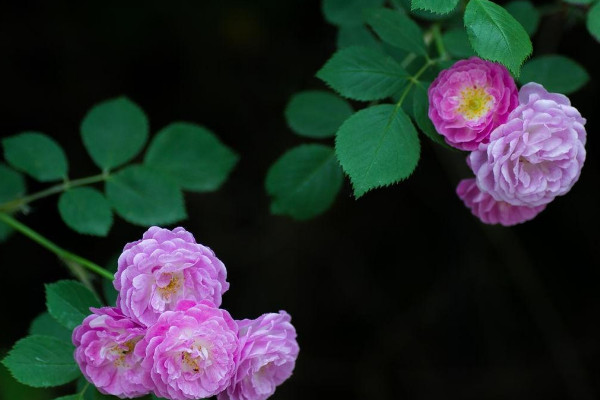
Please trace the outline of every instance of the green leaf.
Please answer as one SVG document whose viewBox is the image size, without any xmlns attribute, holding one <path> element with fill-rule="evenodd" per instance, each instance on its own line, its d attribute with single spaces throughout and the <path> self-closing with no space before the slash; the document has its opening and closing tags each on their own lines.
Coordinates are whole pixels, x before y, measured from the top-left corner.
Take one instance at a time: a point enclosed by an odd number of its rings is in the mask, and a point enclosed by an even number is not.
<svg viewBox="0 0 600 400">
<path fill-rule="evenodd" d="M 67 160 L 63 150 L 57 142 L 47 135 L 36 132 L 25 132 L 14 136 L 3 139 L 4 155 L 8 163 L 15 168 L 23 171 L 39 181 L 46 182 L 58 180 L 66 178 L 68 167 Z"/>
<path fill-rule="evenodd" d="M 17 381 L 33 387 L 46 387 L 62 385 L 75 379 L 80 375 L 80 371 L 73 357 L 74 346 L 54 337 L 39 335 L 32 335 L 18 341 L 2 362 L 10 371 Z"/>
<path fill-rule="evenodd" d="M 112 224 L 112 213 L 109 205 L 103 194 L 95 189 L 87 187 L 69 189 L 60 196 L 58 204 L 58 208 L 63 221 L 71 228 L 79 233 L 100 236 L 106 236 Z"/>
<path fill-rule="evenodd" d="M 54 283 L 45 285 L 46 291 L 46 304 L 50 315 L 56 319 L 60 324 L 69 329 L 72 329 L 81 324 L 84 318 L 91 314 L 89 307 L 101 307 L 101 303 L 93 293 L 79 282 L 72 280 L 62 280 Z"/>
<path fill-rule="evenodd" d="M 557 92 L 565 94 L 569 94 L 576 91 L 585 85 L 589 80 L 589 75 L 583 67 L 573 60 L 567 57 L 560 55 L 545 55 L 532 59 L 523 66 L 521 75 L 519 81 L 523 84 L 530 82 L 535 82 L 541 84 L 550 92 Z"/>
<path fill-rule="evenodd" d="M 334 136 L 340 125 L 353 113 L 353 109 L 346 101 L 335 95 L 329 92 L 323 91 L 305 91 L 293 95 L 288 104 L 285 110 L 285 114 L 286 120 L 290 128 L 299 135 L 314 138 L 325 138 Z"/>
<path fill-rule="evenodd" d="M 364 11 L 369 8 L 382 6 L 385 0 L 323 0 L 322 5 L 322 10 L 327 21 L 331 24 L 345 26 L 354 26 L 359 25 L 364 22 Z"/>
<path fill-rule="evenodd" d="M 57 400 L 81 400 L 82 398 L 80 394 L 76 394 L 72 395 L 62 396 L 61 397 L 54 399 Z"/>
<path fill-rule="evenodd" d="M 0 222 L 0 242 L 2 242 L 9 238 L 10 236 L 13 232 L 12 228 L 2 222 Z"/>
<path fill-rule="evenodd" d="M 343 96 L 357 100 L 365 101 L 381 99 L 391 96 L 399 89 L 408 77 L 408 73 L 393 59 L 373 49 L 362 47 L 350 47 L 337 51 L 317 73 L 317 77 L 324 81 Z"/>
<path fill-rule="evenodd" d="M 565 1 L 567 3 L 578 5 L 588 5 L 593 3 L 597 1 L 598 0 L 562 0 Z"/>
<path fill-rule="evenodd" d="M 121 165 L 131 160 L 140 152 L 147 140 L 149 127 L 147 118 L 142 109 L 137 105 L 125 97 L 119 97 L 96 104 L 86 115 L 81 123 L 81 133 L 84 145 L 96 165 L 105 171 Z"/>
<path fill-rule="evenodd" d="M 114 286 L 112 281 L 103 278 L 102 283 L 102 292 L 108 306 L 115 306 L 118 293 Z M 117 269 L 118 259 L 119 255 L 117 254 L 110 258 L 109 262 L 105 265 L 105 269 L 112 273 L 116 273 Z"/>
<path fill-rule="evenodd" d="M 7 202 L 14 200 L 24 195 L 26 191 L 25 180 L 23 176 L 18 172 L 0 163 L 0 205 Z M 7 239 L 13 231 L 9 226 L 2 222 L 0 222 L 0 242 L 1 242 Z"/>
<path fill-rule="evenodd" d="M 413 100 L 413 112 L 415 121 L 420 130 L 430 139 L 436 143 L 441 145 L 446 146 L 443 136 L 438 133 L 435 128 L 428 115 L 429 103 L 427 92 L 429 84 L 427 83 L 420 82 L 415 86 Z"/>
<path fill-rule="evenodd" d="M 488 0 L 471 0 L 467 5 L 464 16 L 464 22 L 471 45 L 481 58 L 502 63 L 518 78 L 521 66 L 532 51 L 532 45 L 527 33 L 518 21 L 513 17 L 502 7 Z"/>
<path fill-rule="evenodd" d="M 184 189 L 198 192 L 213 191 L 218 189 L 225 181 L 236 164 L 239 158 L 233 151 L 222 143 L 215 134 L 203 127 L 195 124 L 184 122 L 174 122 L 163 128 L 153 139 L 147 151 L 144 161 L 145 167 L 159 172 Z"/>
<path fill-rule="evenodd" d="M 395 11 L 387 8 L 371 9 L 367 14 L 367 22 L 382 40 L 398 48 L 424 56 L 427 54 L 421 29 L 409 16 L 402 12 Z"/>
<path fill-rule="evenodd" d="M 339 28 L 337 38 L 337 48 L 340 49 L 353 46 L 360 46 L 372 48 L 377 50 L 381 50 L 381 44 L 377 38 L 363 25 L 356 26 L 343 26 Z"/>
<path fill-rule="evenodd" d="M 0 399 L 13 400 L 19 400 L 23 399 L 28 400 L 50 400 L 52 397 L 45 388 L 34 388 L 17 382 L 11 375 L 8 369 L 0 363 Z M 1 353 L 5 355 L 5 352 Z"/>
<path fill-rule="evenodd" d="M 505 5 L 505 9 L 521 24 L 529 36 L 533 36 L 535 33 L 538 27 L 540 19 L 540 13 L 530 1 L 517 0 L 519 1 L 513 1 Z"/>
<path fill-rule="evenodd" d="M 42 335 L 55 337 L 68 343 L 71 343 L 71 338 L 72 332 L 61 325 L 47 312 L 43 312 L 33 319 L 30 325 L 29 330 L 29 335 Z"/>
<path fill-rule="evenodd" d="M 144 166 L 134 165 L 126 168 L 111 176 L 106 183 L 106 195 L 109 201 L 119 215 L 128 222 L 143 226 L 171 224 L 186 218 L 183 195 L 177 185 L 163 175 Z"/>
<path fill-rule="evenodd" d="M 324 212 L 330 207 L 338 193 L 343 181 L 343 174 L 337 162 L 333 148 L 317 144 L 299 146 L 288 151 L 275 162 L 269 170 L 266 179 L 266 189 L 269 195 L 273 197 L 271 205 L 272 214 L 285 214 L 297 219 L 306 219 L 311 218 Z"/>
<path fill-rule="evenodd" d="M 342 167 L 351 180 L 354 188 L 354 193 L 357 199 L 371 189 L 388 185 L 395 183 L 408 177 L 414 170 L 418 162 L 420 154 L 420 146 L 417 133 L 410 120 L 401 108 L 388 104 L 375 106 L 361 110 L 348 119 L 339 129 L 336 139 L 336 153 Z"/>
<path fill-rule="evenodd" d="M 467 35 L 465 29 L 461 27 L 448 30 L 442 36 L 442 40 L 445 46 L 447 52 L 451 55 L 457 58 L 467 58 L 475 55 L 475 52 L 472 48 Z"/>
<path fill-rule="evenodd" d="M 444 14 L 448 13 L 454 10 L 458 4 L 459 0 L 412 0 L 411 9 L 414 10 L 419 9 L 431 11 L 435 13 Z"/>
<path fill-rule="evenodd" d="M 586 25 L 589 32 L 596 40 L 600 41 L 600 2 L 598 2 L 588 11 Z"/>
</svg>

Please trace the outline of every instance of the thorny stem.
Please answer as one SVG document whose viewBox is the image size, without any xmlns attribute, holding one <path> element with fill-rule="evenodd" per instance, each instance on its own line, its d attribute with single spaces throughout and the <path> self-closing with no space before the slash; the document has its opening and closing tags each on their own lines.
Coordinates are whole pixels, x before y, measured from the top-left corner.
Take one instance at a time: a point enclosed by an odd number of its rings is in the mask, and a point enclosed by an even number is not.
<svg viewBox="0 0 600 400">
<path fill-rule="evenodd" d="M 6 213 L 0 212 L 0 220 L 21 233 L 57 255 L 58 257 L 67 262 L 74 262 L 94 272 L 107 279 L 111 280 L 115 279 L 112 273 L 94 263 L 86 259 L 61 248 L 41 235 L 12 217 Z"/>
<path fill-rule="evenodd" d="M 63 183 L 52 186 L 42 191 L 0 204 L 0 212 L 14 210 L 26 205 L 31 202 L 55 194 L 60 193 L 71 188 L 104 181 L 109 177 L 108 172 L 75 180 L 65 180 Z"/>
</svg>

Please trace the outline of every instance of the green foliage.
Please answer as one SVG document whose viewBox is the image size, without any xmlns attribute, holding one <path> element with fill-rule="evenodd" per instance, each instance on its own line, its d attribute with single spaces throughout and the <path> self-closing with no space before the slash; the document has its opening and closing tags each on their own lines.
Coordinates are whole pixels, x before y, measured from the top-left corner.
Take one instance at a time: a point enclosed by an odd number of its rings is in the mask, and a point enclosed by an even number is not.
<svg viewBox="0 0 600 400">
<path fill-rule="evenodd" d="M 513 17 L 502 7 L 488 0 L 471 0 L 467 5 L 464 16 L 464 22 L 471 45 L 478 55 L 485 59 L 502 63 L 517 77 L 520 72 L 520 67 L 532 51 L 532 45 L 527 33 L 518 21 Z"/>
<path fill-rule="evenodd" d="M 111 176 L 106 183 L 106 196 L 119 216 L 131 223 L 143 226 L 170 224 L 186 218 L 183 196 L 177 185 L 160 173 L 141 165 L 132 165 Z"/>
<path fill-rule="evenodd" d="M 597 2 L 589 11 L 587 17 L 586 25 L 589 32 L 596 40 L 600 41 L 600 2 Z"/>
<path fill-rule="evenodd" d="M 83 397 L 79 394 L 76 394 L 74 395 L 61 396 L 61 397 L 54 399 L 57 400 L 81 400 L 82 398 Z"/>
<path fill-rule="evenodd" d="M 387 105 L 378 105 L 361 110 L 348 119 L 340 128 L 336 137 L 336 154 L 344 170 L 349 176 L 354 188 L 354 193 L 357 199 L 371 189 L 388 185 L 406 178 L 412 173 L 418 162 L 420 154 L 420 146 L 416 130 L 409 119 L 399 106 Z"/>
<path fill-rule="evenodd" d="M 364 47 L 349 47 L 336 52 L 318 72 L 317 76 L 342 95 L 352 99 L 365 101 L 382 99 L 391 96 L 400 88 L 408 77 L 408 73 L 392 58 L 381 53 L 376 50 Z"/>
<path fill-rule="evenodd" d="M 540 13 L 530 1 L 517 0 L 509 3 L 504 7 L 523 27 L 529 36 L 533 36 L 537 30 L 540 19 Z"/>
<path fill-rule="evenodd" d="M 81 324 L 84 318 L 89 315 L 89 307 L 101 307 L 101 303 L 93 293 L 79 282 L 71 280 L 62 280 L 48 285 L 46 285 L 46 304 L 50 315 L 56 319 L 60 324 L 69 329 L 72 329 Z"/>
<path fill-rule="evenodd" d="M 384 42 L 401 49 L 421 55 L 426 55 L 427 53 L 423 39 L 423 35 L 421 30 L 417 24 L 406 14 L 386 8 L 371 9 L 367 14 L 367 22 Z"/>
<path fill-rule="evenodd" d="M 352 46 L 360 46 L 373 48 L 381 51 L 381 44 L 377 38 L 363 25 L 359 25 L 357 26 L 343 26 L 339 28 L 337 38 L 337 48 L 340 49 Z"/>
<path fill-rule="evenodd" d="M 445 46 L 447 52 L 451 55 L 457 58 L 467 58 L 475 55 L 475 52 L 471 46 L 466 32 L 464 28 L 461 27 L 448 30 L 442 36 L 442 40 Z"/>
<path fill-rule="evenodd" d="M 3 139 L 4 155 L 7 162 L 15 168 L 23 171 L 39 181 L 46 182 L 58 180 L 66 178 L 68 167 L 67 160 L 63 151 L 59 144 L 50 137 L 44 134 L 36 132 L 25 132 L 14 136 Z"/>
<path fill-rule="evenodd" d="M 81 133 L 84 145 L 96 165 L 104 171 L 121 165 L 131 160 L 140 152 L 147 140 L 149 127 L 147 118 L 140 107 L 125 97 L 120 97 L 102 102 L 94 106 L 85 116 L 81 125 Z"/>
<path fill-rule="evenodd" d="M 58 204 L 58 209 L 63 220 L 67 225 L 78 233 L 102 236 L 106 236 L 112 224 L 112 214 L 110 206 L 104 196 L 98 191 L 92 188 L 84 187 L 67 190 L 60 196 Z"/>
<path fill-rule="evenodd" d="M 43 312 L 33 319 L 30 325 L 29 330 L 29 335 L 42 335 L 55 337 L 68 343 L 71 343 L 71 336 L 72 332 L 61 325 L 47 312 Z"/>
<path fill-rule="evenodd" d="M 39 335 L 32 335 L 18 341 L 2 362 L 9 370 L 16 380 L 24 384 L 35 387 L 46 387 L 62 385 L 74 380 L 80 375 L 80 371 L 73 357 L 74 345 L 54 337 Z"/>
<path fill-rule="evenodd" d="M 567 3 L 578 5 L 588 5 L 593 3 L 597 1 L 598 0 L 562 0 L 565 1 Z"/>
<path fill-rule="evenodd" d="M 325 138 L 334 136 L 340 125 L 353 113 L 353 109 L 346 101 L 335 95 L 329 92 L 321 91 L 305 91 L 296 94 L 291 98 L 284 112 L 287 122 L 290 128 L 299 135 L 314 138 Z"/>
<path fill-rule="evenodd" d="M 17 382 L 11 375 L 7 368 L 0 363 L 0 399 L 29 400 L 50 400 L 51 396 L 46 389 L 40 388 L 34 388 Z"/>
<path fill-rule="evenodd" d="M 216 190 L 222 185 L 229 175 L 239 158 L 233 151 L 226 146 L 209 130 L 196 124 L 185 122 L 174 122 L 162 129 L 153 139 L 147 151 L 144 161 L 146 168 L 160 172 L 181 187 L 187 190 L 200 192 Z M 175 220 L 169 220 L 164 222 L 175 222 Z M 185 218 L 184 214 L 177 218 Z"/>
<path fill-rule="evenodd" d="M 337 162 L 333 148 L 318 144 L 300 145 L 288 151 L 275 162 L 269 170 L 266 179 L 266 189 L 269 195 L 273 197 L 271 205 L 272 214 L 287 215 L 297 219 L 308 219 L 320 214 L 330 207 L 338 193 L 343 181 L 343 174 Z"/>
<path fill-rule="evenodd" d="M 113 281 L 104 279 L 102 281 L 102 293 L 106 302 L 106 305 L 111 306 L 115 306 L 118 293 L 113 284 Z M 118 255 L 114 255 L 105 266 L 104 268 L 110 272 L 115 273 L 117 270 Z"/>
<path fill-rule="evenodd" d="M 430 139 L 436 143 L 446 146 L 443 136 L 438 133 L 428 116 L 429 104 L 427 92 L 429 84 L 421 82 L 419 82 L 415 87 L 413 98 L 413 115 L 416 123 L 420 130 Z"/>
<path fill-rule="evenodd" d="M 573 60 L 567 57 L 560 55 L 545 55 L 532 59 L 523 66 L 520 81 L 523 84 L 530 82 L 536 82 L 544 86 L 548 91 L 569 94 L 583 87 L 589 80 L 589 75 L 583 67 Z"/>
<path fill-rule="evenodd" d="M 383 5 L 385 0 L 323 0 L 322 5 L 322 9 L 326 20 L 332 24 L 344 26 L 351 26 L 360 25 L 364 20 L 363 12 L 367 9 Z"/>
<path fill-rule="evenodd" d="M 22 196 L 26 191 L 25 180 L 23 176 L 19 173 L 10 168 L 0 163 L 0 204 L 13 200 Z M 13 230 L 7 225 L 1 222 L 0 223 L 0 242 L 6 240 Z"/>
<path fill-rule="evenodd" d="M 454 10 L 458 4 L 460 0 L 412 0 L 411 7 L 412 10 L 421 9 L 431 11 L 435 13 L 444 14 L 448 13 Z"/>
</svg>

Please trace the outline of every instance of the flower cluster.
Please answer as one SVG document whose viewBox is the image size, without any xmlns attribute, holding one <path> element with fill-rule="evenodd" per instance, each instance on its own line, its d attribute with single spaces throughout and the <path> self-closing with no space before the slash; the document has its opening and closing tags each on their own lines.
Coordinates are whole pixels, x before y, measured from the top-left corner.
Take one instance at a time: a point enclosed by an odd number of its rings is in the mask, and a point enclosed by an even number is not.
<svg viewBox="0 0 600 400">
<path fill-rule="evenodd" d="M 292 375 L 299 349 L 290 316 L 284 311 L 265 314 L 254 320 L 234 320 L 226 310 L 220 308 L 222 294 L 229 289 L 225 267 L 210 249 L 196 242 L 191 234 L 180 227 L 171 231 L 153 226 L 143 236 L 141 240 L 127 244 L 119 259 L 114 285 L 118 292 L 117 307 L 91 308 L 92 313 L 74 330 L 72 339 L 76 347 L 75 358 L 85 377 L 103 393 L 125 398 L 139 397 L 152 392 L 157 396 L 174 400 L 207 398 L 218 394 L 218 400 L 262 400 L 273 394 L 276 387 Z"/>
<path fill-rule="evenodd" d="M 429 116 L 439 133 L 444 136 L 447 143 L 459 149 L 472 151 L 467 158 L 467 163 L 475 175 L 474 179 L 466 179 L 460 182 L 457 188 L 457 194 L 471 211 L 485 223 L 509 226 L 532 219 L 543 210 L 555 197 L 566 194 L 578 180 L 586 156 L 585 145 L 586 141 L 585 120 L 564 94 L 549 93 L 543 86 L 533 82 L 525 85 L 517 93 L 515 84 L 505 67 L 473 57 L 456 63 L 452 67 L 441 72 L 429 89 Z"/>
</svg>

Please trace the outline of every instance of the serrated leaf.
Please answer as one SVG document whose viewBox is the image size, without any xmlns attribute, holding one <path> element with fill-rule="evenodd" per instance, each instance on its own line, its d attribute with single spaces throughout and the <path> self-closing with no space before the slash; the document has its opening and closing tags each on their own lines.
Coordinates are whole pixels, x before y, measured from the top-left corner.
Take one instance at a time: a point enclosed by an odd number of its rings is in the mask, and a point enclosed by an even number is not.
<svg viewBox="0 0 600 400">
<path fill-rule="evenodd" d="M 140 152 L 147 140 L 149 127 L 147 117 L 141 108 L 130 100 L 124 97 L 119 97 L 99 103 L 90 109 L 84 118 L 81 125 L 81 133 L 84 145 L 95 164 L 103 170 L 108 170 L 121 165 L 131 160 Z"/>
<path fill-rule="evenodd" d="M 454 10 L 458 4 L 459 0 L 412 0 L 411 7 L 412 10 L 420 9 L 434 12 L 440 14 L 446 14 Z"/>
<path fill-rule="evenodd" d="M 333 25 L 346 26 L 354 26 L 359 25 L 364 22 L 364 11 L 369 8 L 381 6 L 386 0 L 323 0 L 322 5 L 322 10 L 326 20 Z"/>
<path fill-rule="evenodd" d="M 159 173 L 140 165 L 132 165 L 111 176 L 106 183 L 106 195 L 109 201 L 119 215 L 128 222 L 142 226 L 159 225 L 174 223 L 186 218 L 183 196 L 178 186 L 166 177 Z"/>
<path fill-rule="evenodd" d="M 101 307 L 101 303 L 93 293 L 79 282 L 72 280 L 62 280 L 54 283 L 45 285 L 46 291 L 46 304 L 50 315 L 56 319 L 60 324 L 69 329 L 72 329 L 81 324 L 84 318 L 91 314 L 89 307 Z"/>
<path fill-rule="evenodd" d="M 538 27 L 540 19 L 540 13 L 530 1 L 519 0 L 517 1 L 513 1 L 505 5 L 505 9 L 521 24 L 529 36 L 533 36 Z"/>
<path fill-rule="evenodd" d="M 266 191 L 272 197 L 271 210 L 273 214 L 282 214 L 291 216 L 297 219 L 309 219 L 322 213 L 330 207 L 338 193 L 343 181 L 343 174 L 337 162 L 333 147 L 316 144 L 298 146 L 288 151 L 275 162 L 269 170 L 266 179 Z"/>
<path fill-rule="evenodd" d="M 336 154 L 344 170 L 351 180 L 354 188 L 354 193 L 357 199 L 371 189 L 392 184 L 408 177 L 416 167 L 420 156 L 420 146 L 417 133 L 413 125 L 401 108 L 391 105 L 378 105 L 361 110 L 348 119 L 340 128 L 336 137 Z"/>
<path fill-rule="evenodd" d="M 343 96 L 352 99 L 364 101 L 381 99 L 391 96 L 399 89 L 409 76 L 407 72 L 393 59 L 373 49 L 362 47 L 349 47 L 344 49 L 337 51 L 317 73 L 318 77 Z"/>
<path fill-rule="evenodd" d="M 600 41 L 600 2 L 594 5 L 588 12 L 587 16 L 586 25 L 589 32 L 596 40 Z"/>
<path fill-rule="evenodd" d="M 502 7 L 488 0 L 471 0 L 467 5 L 464 16 L 464 22 L 471 45 L 480 57 L 489 60 L 498 62 L 506 66 L 514 75 L 518 77 L 521 65 L 532 52 L 532 46 L 529 36 L 520 23 Z"/>
<path fill-rule="evenodd" d="M 285 112 L 286 121 L 291 129 L 299 135 L 314 138 L 325 138 L 334 136 L 340 125 L 353 113 L 353 109 L 347 101 L 329 92 L 323 91 L 305 91 L 293 95 L 286 107 Z"/>
<path fill-rule="evenodd" d="M 55 337 L 68 343 L 71 343 L 71 338 L 72 332 L 61 325 L 47 312 L 43 312 L 33 319 L 30 325 L 29 330 L 29 335 L 42 335 Z"/>
<path fill-rule="evenodd" d="M 569 94 L 583 87 L 589 80 L 589 75 L 583 67 L 573 60 L 567 57 L 560 55 L 545 55 L 532 59 L 523 66 L 521 75 L 519 81 L 523 84 L 530 82 L 535 82 L 544 86 L 548 91 Z"/>
<path fill-rule="evenodd" d="M 446 31 L 442 36 L 442 40 L 445 46 L 447 52 L 451 55 L 457 58 L 467 58 L 475 55 L 475 51 L 472 48 L 470 43 L 466 32 L 464 28 L 456 28 Z"/>
<path fill-rule="evenodd" d="M 145 156 L 144 163 L 147 168 L 157 171 L 166 176 L 179 186 L 187 190 L 201 192 L 217 190 L 225 181 L 236 164 L 239 158 L 233 151 L 222 143 L 214 133 L 203 127 L 192 123 L 182 122 L 176 122 L 170 124 L 159 131 L 150 144 Z"/>
<path fill-rule="evenodd" d="M 73 357 L 74 345 L 53 337 L 40 335 L 32 335 L 18 341 L 2 362 L 10 371 L 17 381 L 33 387 L 48 387 L 62 385 L 75 379 L 80 375 L 80 371 Z"/>
<path fill-rule="evenodd" d="M 367 22 L 382 40 L 391 45 L 410 52 L 425 56 L 427 53 L 423 39 L 423 33 L 419 27 L 409 16 L 402 12 L 395 11 L 387 8 L 370 9 L 367 15 Z"/>
<path fill-rule="evenodd" d="M 79 233 L 100 236 L 106 236 L 112 224 L 112 213 L 109 203 L 101 193 L 95 189 L 87 187 L 69 189 L 61 194 L 58 203 L 59 212 L 64 222 L 72 229 Z"/>
<path fill-rule="evenodd" d="M 435 128 L 428 115 L 429 103 L 427 91 L 429 83 L 420 82 L 415 86 L 413 100 L 413 112 L 415 121 L 420 130 L 430 139 L 436 143 L 441 145 L 446 146 L 443 136 L 438 133 Z"/>
<path fill-rule="evenodd" d="M 359 25 L 355 26 L 343 26 L 339 28 L 337 36 L 337 48 L 340 49 L 353 46 L 360 46 L 372 48 L 377 50 L 381 50 L 381 44 L 377 38 L 363 25 Z"/>
<path fill-rule="evenodd" d="M 38 181 L 46 182 L 58 180 L 66 178 L 68 169 L 67 160 L 63 150 L 57 142 L 47 135 L 37 132 L 25 132 L 9 137 L 2 140 L 5 158 L 10 165 L 26 173 Z"/>
</svg>

